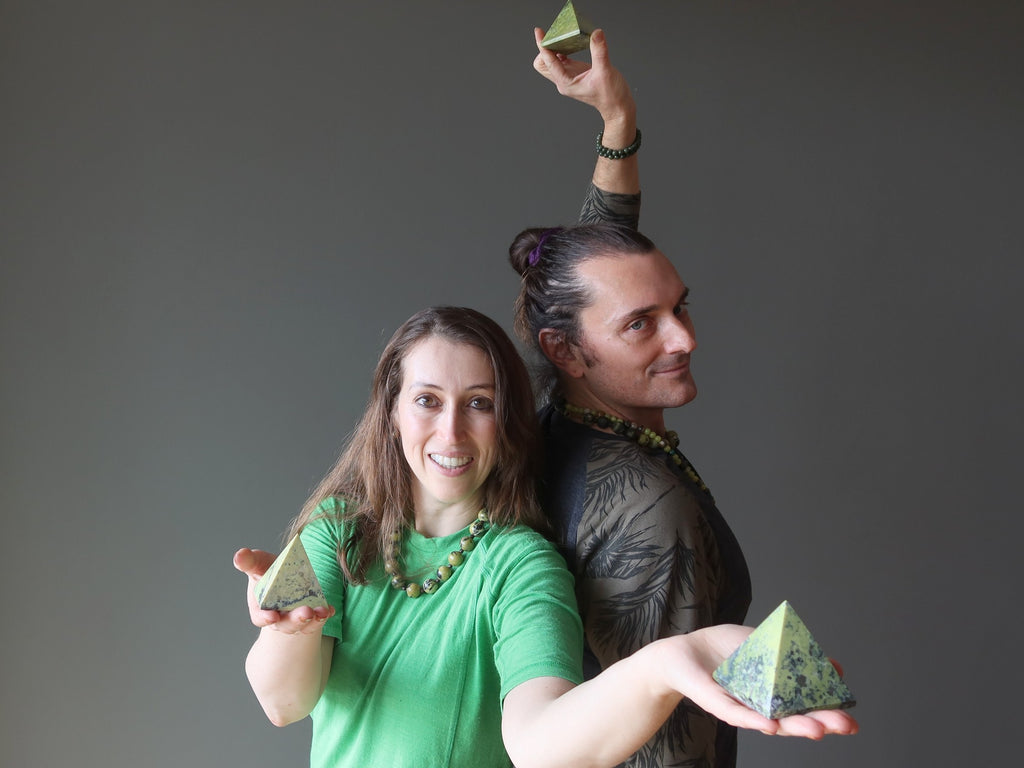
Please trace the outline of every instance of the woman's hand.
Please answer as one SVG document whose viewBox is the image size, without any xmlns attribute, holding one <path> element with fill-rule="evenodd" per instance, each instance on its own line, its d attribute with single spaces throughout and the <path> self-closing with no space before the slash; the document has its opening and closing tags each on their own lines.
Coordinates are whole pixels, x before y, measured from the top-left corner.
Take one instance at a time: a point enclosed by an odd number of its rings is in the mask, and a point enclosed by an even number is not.
<svg viewBox="0 0 1024 768">
<path fill-rule="evenodd" d="M 287 612 L 260 609 L 254 594 L 255 585 L 275 560 L 275 555 L 266 551 L 243 548 L 234 553 L 233 564 L 237 569 L 248 576 L 247 585 L 247 601 L 251 620 L 254 626 L 261 628 L 265 627 L 287 634 L 313 634 L 321 632 L 327 619 L 335 614 L 332 606 L 318 607 L 303 606 Z"/>
<path fill-rule="evenodd" d="M 669 671 L 669 683 L 706 711 L 729 724 L 770 734 L 818 739 L 828 734 L 855 734 L 858 730 L 857 721 L 845 710 L 824 710 L 789 716 L 774 720 L 764 717 L 733 698 L 712 678 L 712 673 L 752 632 L 752 628 L 734 625 L 719 625 L 657 642 L 665 645 L 671 659 L 665 668 Z"/>
</svg>

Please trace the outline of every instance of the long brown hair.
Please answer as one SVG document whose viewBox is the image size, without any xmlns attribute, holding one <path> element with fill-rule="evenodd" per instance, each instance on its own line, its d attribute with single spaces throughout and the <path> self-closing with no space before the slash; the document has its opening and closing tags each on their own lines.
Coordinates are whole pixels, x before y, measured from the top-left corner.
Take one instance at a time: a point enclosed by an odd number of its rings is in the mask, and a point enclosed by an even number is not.
<svg viewBox="0 0 1024 768">
<path fill-rule="evenodd" d="M 488 357 L 494 373 L 497 452 L 496 465 L 484 484 L 484 502 L 493 525 L 506 526 L 522 523 L 545 532 L 548 524 L 536 501 L 536 480 L 541 449 L 529 374 L 512 341 L 494 321 L 479 312 L 465 307 L 437 306 L 418 311 L 393 334 L 377 364 L 366 411 L 337 462 L 312 493 L 289 530 L 289 538 L 322 513 L 321 503 L 335 496 L 345 500 L 343 518 L 352 522 L 351 533 L 339 552 L 339 562 L 350 583 L 365 583 L 368 567 L 385 553 L 393 533 L 413 524 L 411 475 L 394 420 L 395 403 L 402 385 L 404 360 L 415 346 L 425 339 L 436 337 L 481 349 Z"/>
</svg>

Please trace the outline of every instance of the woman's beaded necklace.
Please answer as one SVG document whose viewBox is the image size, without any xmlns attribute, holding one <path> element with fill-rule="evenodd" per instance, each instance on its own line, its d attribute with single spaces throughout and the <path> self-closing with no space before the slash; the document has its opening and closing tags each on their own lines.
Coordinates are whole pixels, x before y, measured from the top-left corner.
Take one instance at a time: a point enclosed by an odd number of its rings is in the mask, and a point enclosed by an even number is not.
<svg viewBox="0 0 1024 768">
<path fill-rule="evenodd" d="M 476 519 L 469 527 L 469 534 L 460 540 L 460 549 L 451 552 L 448 556 L 448 562 L 437 568 L 434 575 L 420 583 L 408 581 L 402 574 L 399 568 L 397 551 L 400 547 L 402 536 L 401 531 L 395 531 L 391 537 L 391 545 L 384 558 L 384 569 L 391 577 L 390 584 L 394 589 L 404 591 L 408 597 L 415 598 L 423 594 L 431 594 L 437 591 L 441 584 L 449 579 L 455 569 L 463 563 L 466 554 L 475 548 L 478 539 L 485 533 L 489 526 L 489 519 L 486 509 L 480 509 Z"/>
<path fill-rule="evenodd" d="M 652 452 L 663 452 L 704 492 L 710 495 L 710 491 L 692 465 L 678 449 L 679 437 L 675 431 L 668 431 L 663 435 L 649 428 L 596 409 L 578 407 L 562 399 L 553 403 L 554 407 L 566 417 L 583 424 L 609 430 L 616 434 L 627 438 Z"/>
</svg>

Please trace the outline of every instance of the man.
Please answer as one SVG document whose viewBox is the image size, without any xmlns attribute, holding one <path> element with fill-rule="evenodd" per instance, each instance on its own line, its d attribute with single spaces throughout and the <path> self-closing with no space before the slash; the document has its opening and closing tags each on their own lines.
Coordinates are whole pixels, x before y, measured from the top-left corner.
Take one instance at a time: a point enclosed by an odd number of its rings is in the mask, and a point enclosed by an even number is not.
<svg viewBox="0 0 1024 768">
<path fill-rule="evenodd" d="M 510 248 L 511 261 L 523 279 L 516 307 L 516 330 L 548 361 L 547 405 L 540 414 L 546 442 L 543 504 L 556 526 L 573 575 L 586 632 L 588 678 L 655 639 L 721 623 L 741 623 L 750 601 L 750 577 L 740 547 L 696 471 L 676 447 L 677 438 L 665 430 L 664 410 L 684 405 L 697 395 L 689 361 L 697 343 L 686 305 L 687 288 L 667 258 L 636 229 L 640 206 L 635 106 L 623 79 L 610 65 L 603 36 L 594 33 L 591 68 L 541 49 L 534 66 L 562 92 L 596 106 L 605 122 L 601 153 L 579 227 L 523 231 Z M 685 701 L 627 766 L 734 766 L 736 758 L 736 732 Z"/>
</svg>

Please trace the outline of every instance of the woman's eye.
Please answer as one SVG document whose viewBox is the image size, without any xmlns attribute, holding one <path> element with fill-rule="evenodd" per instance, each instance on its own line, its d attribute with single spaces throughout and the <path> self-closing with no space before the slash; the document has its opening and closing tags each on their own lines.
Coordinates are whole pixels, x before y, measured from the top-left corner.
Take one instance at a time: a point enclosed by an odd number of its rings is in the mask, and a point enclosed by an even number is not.
<svg viewBox="0 0 1024 768">
<path fill-rule="evenodd" d="M 419 406 L 424 407 L 431 407 L 436 405 L 436 399 L 431 395 L 421 395 L 416 398 L 414 402 Z"/>
<path fill-rule="evenodd" d="M 470 402 L 470 407 L 479 410 L 489 411 L 493 409 L 494 405 L 492 400 L 490 398 L 482 397 L 475 397 Z"/>
</svg>

